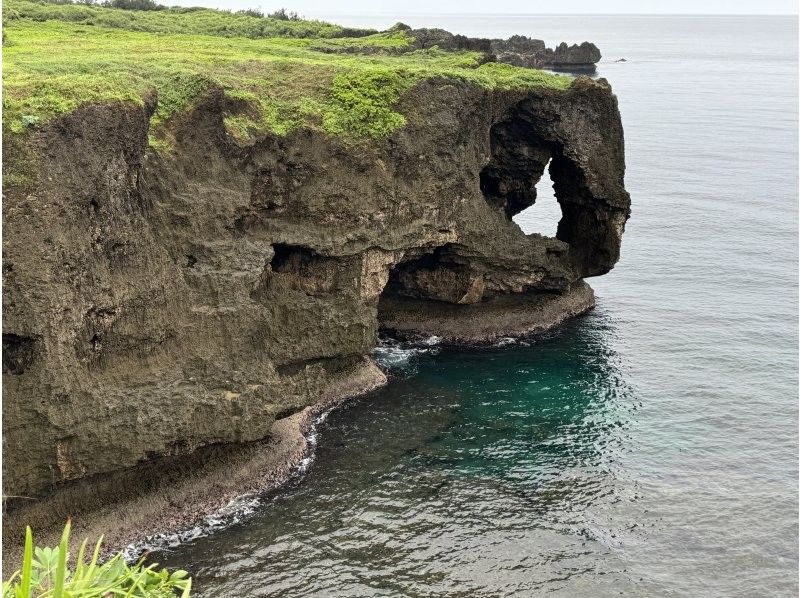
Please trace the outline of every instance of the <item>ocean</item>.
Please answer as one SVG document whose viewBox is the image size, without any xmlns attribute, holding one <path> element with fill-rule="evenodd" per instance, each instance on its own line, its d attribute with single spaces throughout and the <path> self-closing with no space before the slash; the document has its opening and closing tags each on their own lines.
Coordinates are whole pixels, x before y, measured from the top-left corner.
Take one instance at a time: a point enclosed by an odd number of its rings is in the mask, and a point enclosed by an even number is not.
<svg viewBox="0 0 800 598">
<path fill-rule="evenodd" d="M 608 78 L 618 97 L 626 137 L 627 185 L 633 204 L 619 264 L 608 276 L 588 280 L 599 297 L 596 310 L 531 343 L 509 341 L 488 349 L 385 346 L 376 355 L 393 373 L 388 386 L 332 413 L 320 427 L 315 459 L 303 478 L 264 498 L 254 513 L 225 528 L 157 555 L 161 563 L 191 571 L 198 596 L 409 596 L 487 597 L 510 596 L 797 596 L 798 580 L 798 27 L 796 17 L 510 16 L 426 16 L 392 18 L 330 17 L 346 25 L 387 27 L 396 20 L 480 37 L 534 36 L 548 43 L 594 41 L 604 54 L 596 76 Z M 537 204 L 516 218 L 524 231 L 554 231 L 559 211 L 545 177 Z"/>
</svg>

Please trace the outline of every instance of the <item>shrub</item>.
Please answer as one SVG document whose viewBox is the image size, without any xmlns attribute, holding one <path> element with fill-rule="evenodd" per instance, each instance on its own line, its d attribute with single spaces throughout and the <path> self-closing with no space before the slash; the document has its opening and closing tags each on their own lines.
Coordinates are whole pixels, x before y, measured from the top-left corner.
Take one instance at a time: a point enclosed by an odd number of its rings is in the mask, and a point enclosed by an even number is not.
<svg viewBox="0 0 800 598">
<path fill-rule="evenodd" d="M 332 103 L 329 109 L 323 116 L 323 125 L 327 132 L 338 136 L 349 131 L 357 136 L 378 138 L 385 137 L 404 125 L 406 121 L 403 115 L 392 110 L 401 93 L 408 84 L 397 73 L 387 69 L 376 69 L 356 74 L 339 74 L 334 77 L 331 91 Z"/>
<path fill-rule="evenodd" d="M 3 17 L 17 19 L 31 19 L 37 21 L 55 20 L 155 33 L 212 35 L 228 37 L 268 38 L 273 37 L 314 38 L 342 37 L 346 31 L 340 26 L 318 21 L 303 20 L 298 14 L 283 9 L 267 18 L 258 10 L 253 9 L 234 12 L 196 7 L 192 8 L 168 7 L 158 4 L 153 0 L 107 0 L 75 3 L 67 0 L 52 0 L 48 2 L 27 0 L 6 0 L 3 4 Z M 348 30 L 348 36 L 354 31 L 360 35 L 377 33 L 371 30 Z"/>
<path fill-rule="evenodd" d="M 69 561 L 68 546 L 71 524 L 67 521 L 59 547 L 55 548 L 34 547 L 31 529 L 27 527 L 22 568 L 11 575 L 10 579 L 3 583 L 3 598 L 104 598 L 108 596 L 127 596 L 133 598 L 173 598 L 178 590 L 183 598 L 190 597 L 191 580 L 185 571 L 176 571 L 171 574 L 165 570 L 156 571 L 157 563 L 145 567 L 142 561 L 130 567 L 119 552 L 103 564 L 98 564 L 102 538 L 96 543 L 91 560 L 87 563 L 85 559 L 87 540 L 82 542 L 73 570 L 68 569 Z"/>
<path fill-rule="evenodd" d="M 252 9 L 245 9 L 236 11 L 236 14 L 239 14 L 257 18 L 263 18 L 265 13 L 259 9 L 250 8 Z"/>
<path fill-rule="evenodd" d="M 160 5 L 153 0 L 108 0 L 102 4 L 108 7 L 130 10 L 163 10 L 167 7 Z"/>
<path fill-rule="evenodd" d="M 281 8 L 269 14 L 268 17 L 279 20 L 284 20 L 297 21 L 301 20 L 300 15 L 296 12 L 288 11 L 284 8 Z"/>
</svg>

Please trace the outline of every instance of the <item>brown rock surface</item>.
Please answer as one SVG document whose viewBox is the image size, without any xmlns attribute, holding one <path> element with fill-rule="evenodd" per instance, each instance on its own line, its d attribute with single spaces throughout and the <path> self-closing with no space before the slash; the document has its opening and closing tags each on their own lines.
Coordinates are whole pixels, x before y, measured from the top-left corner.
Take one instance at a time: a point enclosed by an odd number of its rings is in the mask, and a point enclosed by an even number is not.
<svg viewBox="0 0 800 598">
<path fill-rule="evenodd" d="M 384 141 L 350 145 L 307 129 L 242 145 L 226 134 L 222 116 L 231 106 L 222 92 L 212 93 L 174 125 L 175 151 L 161 154 L 148 147 L 149 108 L 126 103 L 82 108 L 42 128 L 27 141 L 40 166 L 36 181 L 27 188 L 7 189 L 4 203 L 3 324 L 3 464 L 6 495 L 34 497 L 157 459 L 187 455 L 204 446 L 254 442 L 266 438 L 274 421 L 313 405 L 333 381 L 355 375 L 376 343 L 379 300 L 433 300 L 467 310 L 511 293 L 566 293 L 583 277 L 606 273 L 617 261 L 630 200 L 624 188 L 623 134 L 615 98 L 606 82 L 579 78 L 568 91 L 492 92 L 464 82 L 444 79 L 422 83 L 402 100 L 409 124 Z M 548 160 L 563 214 L 556 239 L 524 234 L 509 217 L 535 201 L 535 186 Z"/>
</svg>

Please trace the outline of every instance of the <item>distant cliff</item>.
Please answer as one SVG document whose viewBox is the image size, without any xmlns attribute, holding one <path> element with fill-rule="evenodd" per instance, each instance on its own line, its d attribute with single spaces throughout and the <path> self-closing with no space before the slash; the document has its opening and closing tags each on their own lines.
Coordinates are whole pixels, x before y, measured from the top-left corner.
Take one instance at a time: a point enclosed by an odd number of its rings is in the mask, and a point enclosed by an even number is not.
<svg viewBox="0 0 800 598">
<path fill-rule="evenodd" d="M 404 32 L 412 42 L 407 47 L 387 49 L 375 46 L 342 43 L 339 39 L 335 45 L 320 43 L 317 48 L 330 52 L 365 53 L 393 52 L 399 53 L 436 48 L 449 51 L 466 51 L 481 52 L 484 62 L 498 62 L 526 68 L 547 69 L 568 72 L 593 73 L 601 57 L 600 50 L 591 42 L 569 45 L 563 42 L 554 48 L 547 48 L 544 41 L 519 35 L 505 39 L 472 38 L 436 28 L 426 28 L 414 29 L 399 22 L 389 32 Z"/>
<path fill-rule="evenodd" d="M 553 49 L 546 47 L 543 41 L 520 36 L 514 36 L 506 40 L 492 40 L 491 50 L 498 61 L 527 68 L 545 68 L 564 71 L 594 72 L 596 63 L 602 58 L 599 49 L 593 44 L 589 42 L 568 46 L 564 41 Z"/>
</svg>

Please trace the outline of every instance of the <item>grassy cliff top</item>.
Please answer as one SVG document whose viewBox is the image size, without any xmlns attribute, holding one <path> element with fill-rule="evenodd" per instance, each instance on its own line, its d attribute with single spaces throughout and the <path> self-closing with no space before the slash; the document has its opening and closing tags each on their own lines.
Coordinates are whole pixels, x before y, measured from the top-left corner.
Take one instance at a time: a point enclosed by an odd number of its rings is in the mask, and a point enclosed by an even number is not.
<svg viewBox="0 0 800 598">
<path fill-rule="evenodd" d="M 227 116 L 226 125 L 233 134 L 243 137 L 262 132 L 282 134 L 303 125 L 347 138 L 381 138 L 405 124 L 405 115 L 393 110 L 400 96 L 422 79 L 440 76 L 470 81 L 489 89 L 527 89 L 541 87 L 564 90 L 573 79 L 546 72 L 493 63 L 481 64 L 482 55 L 475 52 L 447 52 L 437 49 L 399 52 L 413 41 L 403 29 L 371 34 L 317 21 L 284 20 L 206 9 L 170 9 L 145 11 L 15 0 L 4 1 L 3 116 L 4 130 L 15 135 L 83 105 L 123 100 L 139 102 L 155 90 L 159 103 L 153 119 L 153 144 L 168 139 L 166 123 L 173 116 L 191 106 L 210 86 L 221 87 L 230 97 L 245 101 L 248 109 Z M 335 53 L 336 47 L 367 48 L 370 53 Z"/>
</svg>

